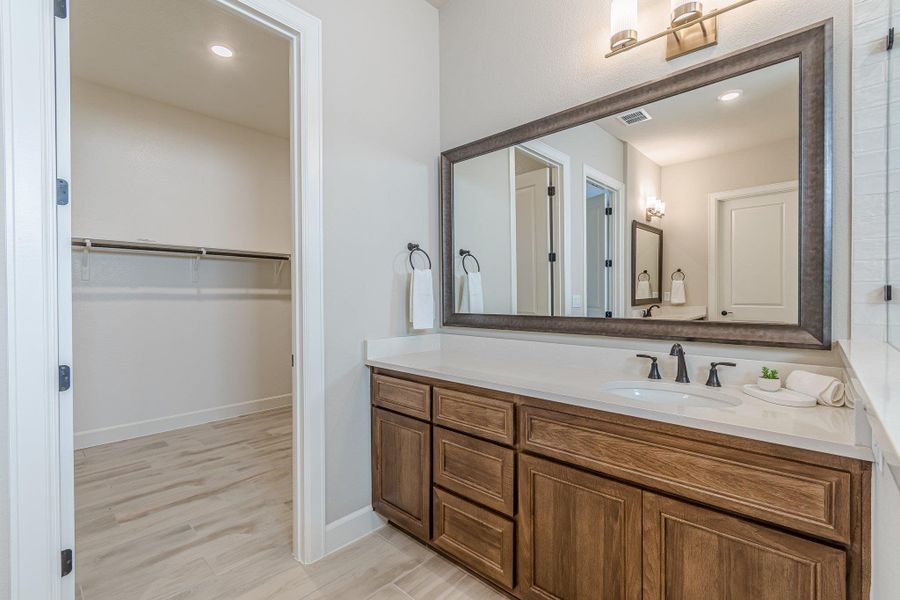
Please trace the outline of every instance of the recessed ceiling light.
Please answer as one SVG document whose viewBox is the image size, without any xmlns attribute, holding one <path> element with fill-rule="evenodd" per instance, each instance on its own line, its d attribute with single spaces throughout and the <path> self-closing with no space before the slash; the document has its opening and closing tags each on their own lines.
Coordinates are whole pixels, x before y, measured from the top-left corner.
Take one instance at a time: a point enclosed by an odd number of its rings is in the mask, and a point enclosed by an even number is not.
<svg viewBox="0 0 900 600">
<path fill-rule="evenodd" d="M 234 56 L 234 52 L 231 48 L 221 45 L 210 45 L 210 51 L 216 55 L 223 58 L 230 58 Z"/>
<path fill-rule="evenodd" d="M 718 100 L 724 102 L 731 102 L 738 99 L 742 96 L 743 92 L 742 90 L 730 90 L 718 96 Z"/>
</svg>

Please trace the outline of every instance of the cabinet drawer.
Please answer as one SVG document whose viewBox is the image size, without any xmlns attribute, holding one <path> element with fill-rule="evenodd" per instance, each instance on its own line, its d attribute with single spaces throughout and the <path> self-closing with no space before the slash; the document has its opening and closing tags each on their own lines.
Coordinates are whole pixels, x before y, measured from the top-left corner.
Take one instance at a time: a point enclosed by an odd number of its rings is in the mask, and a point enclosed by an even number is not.
<svg viewBox="0 0 900 600">
<path fill-rule="evenodd" d="M 429 421 L 431 413 L 431 391 L 428 385 L 408 381 L 382 375 L 373 375 L 372 382 L 372 394 L 373 404 L 416 418 Z"/>
<path fill-rule="evenodd" d="M 511 590 L 514 585 L 513 573 L 514 559 L 514 522 L 478 506 L 441 489 L 435 488 L 433 506 L 433 544 L 478 573 Z"/>
<path fill-rule="evenodd" d="M 504 400 L 436 387 L 434 391 L 434 423 L 449 428 L 508 445 L 512 445 L 515 440 L 515 407 L 513 402 Z"/>
<path fill-rule="evenodd" d="M 850 472 L 788 460 L 648 430 L 610 418 L 587 418 L 526 406 L 521 408 L 521 433 L 524 449 L 642 485 L 788 527 L 803 532 L 846 543 L 850 540 Z"/>
<path fill-rule="evenodd" d="M 515 454 L 513 450 L 488 442 L 476 439 L 466 435 L 435 427 L 433 433 L 433 475 L 434 483 L 476 502 L 510 516 L 514 515 L 514 506 Z"/>
</svg>

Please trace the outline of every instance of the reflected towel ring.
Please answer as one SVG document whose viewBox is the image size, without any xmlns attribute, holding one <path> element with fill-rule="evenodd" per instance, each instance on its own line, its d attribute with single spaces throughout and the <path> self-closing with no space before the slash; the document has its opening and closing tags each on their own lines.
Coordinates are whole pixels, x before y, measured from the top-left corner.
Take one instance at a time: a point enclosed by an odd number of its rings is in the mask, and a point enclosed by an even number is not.
<svg viewBox="0 0 900 600">
<path fill-rule="evenodd" d="M 650 276 L 647 270 L 645 268 L 638 276 L 638 281 L 650 281 Z"/>
<path fill-rule="evenodd" d="M 432 262 L 430 257 L 427 252 L 420 248 L 419 244 L 412 243 L 408 243 L 407 248 L 409 251 L 409 263 L 412 269 L 415 270 L 415 267 L 413 261 L 413 254 L 416 252 L 420 252 L 424 255 L 428 262 L 428 270 L 432 269 Z"/>
<path fill-rule="evenodd" d="M 671 280 L 676 281 L 682 281 L 686 279 L 686 276 L 684 272 L 679 268 L 674 272 L 673 272 L 671 276 Z"/>
<path fill-rule="evenodd" d="M 478 270 L 477 271 L 479 274 L 481 271 L 480 263 L 478 260 L 469 250 L 459 249 L 459 254 L 462 258 L 462 266 L 466 274 L 470 273 L 466 266 L 466 258 L 470 257 L 474 260 Z"/>
</svg>

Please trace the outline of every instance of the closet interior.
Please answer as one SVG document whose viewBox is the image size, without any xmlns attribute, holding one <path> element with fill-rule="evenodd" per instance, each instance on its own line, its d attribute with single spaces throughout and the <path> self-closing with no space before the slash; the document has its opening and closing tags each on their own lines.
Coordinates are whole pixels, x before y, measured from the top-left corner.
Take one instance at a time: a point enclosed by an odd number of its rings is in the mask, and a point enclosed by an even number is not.
<svg viewBox="0 0 900 600">
<path fill-rule="evenodd" d="M 77 591 L 85 598 L 167 598 L 179 591 L 180 580 L 224 586 L 233 568 L 264 556 L 268 565 L 286 565 L 291 558 L 292 361 L 292 190 L 290 122 L 290 44 L 285 38 L 212 0 L 71 0 L 72 263 L 74 340 Z"/>
</svg>

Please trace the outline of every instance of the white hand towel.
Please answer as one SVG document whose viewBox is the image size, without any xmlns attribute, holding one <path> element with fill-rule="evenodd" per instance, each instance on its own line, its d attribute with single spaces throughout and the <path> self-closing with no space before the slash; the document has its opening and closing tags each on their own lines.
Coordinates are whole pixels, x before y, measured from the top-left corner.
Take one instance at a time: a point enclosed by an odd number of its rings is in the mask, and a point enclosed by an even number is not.
<svg viewBox="0 0 900 600">
<path fill-rule="evenodd" d="M 636 294 L 636 299 L 645 299 L 653 297 L 650 281 L 638 281 L 637 285 Z"/>
<path fill-rule="evenodd" d="M 785 387 L 790 390 L 808 395 L 817 399 L 818 403 L 826 406 L 839 407 L 844 406 L 844 384 L 839 380 L 833 377 L 813 373 L 801 370 L 795 370 L 788 377 L 785 383 Z"/>
<path fill-rule="evenodd" d="M 409 317 L 413 329 L 430 329 L 434 327 L 434 307 L 432 269 L 415 269 L 411 275 Z"/>
<path fill-rule="evenodd" d="M 686 303 L 686 292 L 684 280 L 673 280 L 671 284 L 671 288 L 670 303 L 673 305 L 681 305 Z"/>
<path fill-rule="evenodd" d="M 468 312 L 474 314 L 482 314 L 484 311 L 484 306 L 482 280 L 480 272 L 474 272 L 466 274 L 466 289 L 468 305 Z"/>
<path fill-rule="evenodd" d="M 457 297 L 459 300 L 458 312 L 463 313 L 469 313 L 468 287 L 466 274 L 459 277 L 458 286 L 459 294 Z"/>
</svg>

